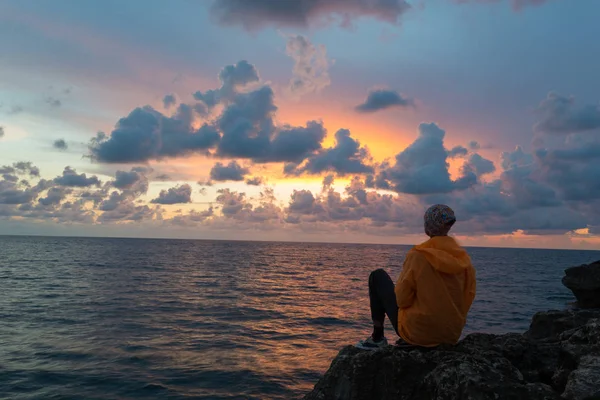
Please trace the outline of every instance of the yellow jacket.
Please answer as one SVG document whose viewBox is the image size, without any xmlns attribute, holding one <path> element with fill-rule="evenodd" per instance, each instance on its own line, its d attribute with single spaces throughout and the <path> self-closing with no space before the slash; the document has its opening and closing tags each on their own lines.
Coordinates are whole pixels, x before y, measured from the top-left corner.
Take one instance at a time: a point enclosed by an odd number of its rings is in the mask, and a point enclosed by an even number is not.
<svg viewBox="0 0 600 400">
<path fill-rule="evenodd" d="M 398 330 L 401 337 L 410 344 L 427 347 L 432 347 L 443 343 L 454 344 L 459 340 L 466 322 L 466 318 L 475 296 L 476 290 L 475 270 L 467 253 L 451 236 L 437 236 L 411 249 L 407 254 L 401 274 L 395 287 L 396 298 L 399 309 L 398 314 Z"/>
</svg>

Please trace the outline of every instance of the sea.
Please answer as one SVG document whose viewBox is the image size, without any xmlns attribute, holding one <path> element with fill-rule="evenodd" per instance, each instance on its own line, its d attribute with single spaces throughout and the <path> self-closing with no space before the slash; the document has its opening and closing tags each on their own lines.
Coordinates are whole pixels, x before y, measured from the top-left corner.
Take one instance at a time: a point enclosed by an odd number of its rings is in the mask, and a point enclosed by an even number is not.
<svg viewBox="0 0 600 400">
<path fill-rule="evenodd" d="M 409 246 L 215 241 L 0 236 L 0 399 L 296 399 L 309 392 L 340 349 L 367 337 L 371 332 L 367 282 L 370 271 L 384 267 L 396 281 Z M 497 333 L 526 331 L 534 312 L 571 307 L 574 297 L 561 283 L 565 268 L 600 259 L 600 252 L 586 251 L 467 248 L 477 270 L 478 290 L 464 334 L 475 332 Z M 388 323 L 386 335 L 391 338 L 393 331 Z"/>
</svg>

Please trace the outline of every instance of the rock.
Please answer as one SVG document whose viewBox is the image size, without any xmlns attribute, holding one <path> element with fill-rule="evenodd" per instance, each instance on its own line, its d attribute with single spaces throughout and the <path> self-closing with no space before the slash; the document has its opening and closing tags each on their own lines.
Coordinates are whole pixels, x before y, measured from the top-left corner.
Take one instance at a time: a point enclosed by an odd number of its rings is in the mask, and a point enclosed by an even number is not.
<svg viewBox="0 0 600 400">
<path fill-rule="evenodd" d="M 305 400 L 326 400 L 451 399 L 548 399 L 558 399 L 581 400 L 600 399 L 600 310 L 569 310 L 539 313 L 534 316 L 529 330 L 524 334 L 493 335 L 489 334 L 470 334 L 455 346 L 443 346 L 433 349 L 410 347 L 389 346 L 378 351 L 367 351 L 348 346 L 341 350 L 322 379 L 316 384 L 312 392 L 305 396 Z"/>
<path fill-rule="evenodd" d="M 572 267 L 565 270 L 565 275 L 562 280 L 562 283 L 573 292 L 577 300 L 578 306 L 582 308 L 600 308 L 600 261 L 597 261 L 591 264 Z"/>
<path fill-rule="evenodd" d="M 525 334 L 530 338 L 536 340 L 546 339 L 552 341 L 558 341 L 562 333 L 584 325 L 590 320 L 600 316 L 600 310 L 589 310 L 583 309 L 581 310 L 549 311 L 536 313 L 533 317 L 529 329 Z"/>
</svg>

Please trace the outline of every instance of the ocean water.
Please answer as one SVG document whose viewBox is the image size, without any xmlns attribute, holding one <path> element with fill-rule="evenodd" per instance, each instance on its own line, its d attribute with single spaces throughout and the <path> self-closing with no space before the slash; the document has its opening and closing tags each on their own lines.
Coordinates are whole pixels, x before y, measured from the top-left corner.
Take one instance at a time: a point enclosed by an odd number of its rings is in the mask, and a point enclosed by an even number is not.
<svg viewBox="0 0 600 400">
<path fill-rule="evenodd" d="M 369 271 L 383 266 L 396 280 L 407 246 L 267 243 L 125 239 L 0 237 L 0 399 L 295 399 L 310 390 L 340 348 L 370 334 L 367 282 Z M 495 333 L 526 330 L 534 311 L 567 308 L 574 297 L 560 282 L 564 268 L 600 259 L 600 252 L 580 251 L 495 249 L 473 248 L 469 252 L 478 271 L 478 290 L 465 333 L 476 331 Z M 393 332 L 388 324 L 387 336 Z"/>
</svg>

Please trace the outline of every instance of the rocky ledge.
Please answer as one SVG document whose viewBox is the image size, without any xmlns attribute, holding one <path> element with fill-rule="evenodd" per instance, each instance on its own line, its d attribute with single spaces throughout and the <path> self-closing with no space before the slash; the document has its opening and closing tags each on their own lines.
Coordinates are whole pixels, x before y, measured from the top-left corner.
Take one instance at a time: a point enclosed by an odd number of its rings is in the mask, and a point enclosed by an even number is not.
<svg viewBox="0 0 600 400">
<path fill-rule="evenodd" d="M 581 309 L 541 312 L 533 317 L 528 331 L 523 334 L 511 334 L 497 335 L 476 333 L 467 336 L 455 346 L 443 346 L 433 349 L 410 347 L 392 346 L 376 351 L 367 351 L 348 346 L 341 350 L 322 379 L 316 384 L 312 392 L 305 396 L 305 400 L 326 400 L 474 399 L 570 399 L 585 400 L 600 399 L 600 309 Z"/>
<path fill-rule="evenodd" d="M 577 299 L 578 305 L 583 308 L 600 308 L 600 261 L 598 261 L 590 264 L 573 267 L 565 270 L 565 275 L 562 280 L 563 284 L 572 291 Z"/>
</svg>

